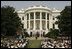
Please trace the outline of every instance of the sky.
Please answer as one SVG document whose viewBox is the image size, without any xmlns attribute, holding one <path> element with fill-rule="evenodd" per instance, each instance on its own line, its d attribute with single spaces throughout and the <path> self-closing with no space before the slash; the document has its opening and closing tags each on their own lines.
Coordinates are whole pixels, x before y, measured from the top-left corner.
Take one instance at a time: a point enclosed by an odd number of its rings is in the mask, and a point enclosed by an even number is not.
<svg viewBox="0 0 72 49">
<path fill-rule="evenodd" d="M 46 6 L 52 9 L 53 8 L 60 9 L 58 10 L 62 10 L 66 7 L 65 6 L 71 5 L 71 1 L 1 1 L 1 7 L 5 5 L 8 5 L 13 7 L 17 10 L 24 9 L 31 6 L 37 5 L 41 5 Z"/>
</svg>

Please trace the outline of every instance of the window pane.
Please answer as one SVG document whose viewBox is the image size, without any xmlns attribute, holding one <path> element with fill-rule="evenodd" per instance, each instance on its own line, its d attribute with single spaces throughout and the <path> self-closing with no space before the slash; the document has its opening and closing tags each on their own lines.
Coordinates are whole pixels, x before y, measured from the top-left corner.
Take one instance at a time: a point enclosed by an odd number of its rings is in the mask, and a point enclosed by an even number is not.
<svg viewBox="0 0 72 49">
<path fill-rule="evenodd" d="M 36 19 L 40 19 L 40 12 L 36 12 L 36 13 L 35 16 L 36 14 Z"/>
<path fill-rule="evenodd" d="M 27 20 L 29 20 L 29 14 L 27 12 Z"/>
<path fill-rule="evenodd" d="M 45 12 L 42 12 L 42 19 L 45 19 Z"/>
<path fill-rule="evenodd" d="M 34 13 L 32 11 L 30 14 L 30 19 L 34 19 Z"/>
</svg>

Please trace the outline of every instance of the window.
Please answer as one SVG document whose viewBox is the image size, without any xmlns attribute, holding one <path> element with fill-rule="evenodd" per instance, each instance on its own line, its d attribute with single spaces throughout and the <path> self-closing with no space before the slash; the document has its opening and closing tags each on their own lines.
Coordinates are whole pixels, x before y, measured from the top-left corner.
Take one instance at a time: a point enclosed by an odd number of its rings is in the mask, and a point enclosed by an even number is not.
<svg viewBox="0 0 72 49">
<path fill-rule="evenodd" d="M 30 19 L 34 19 L 34 13 L 32 11 L 30 14 Z"/>
<path fill-rule="evenodd" d="M 53 30 L 55 28 L 55 24 L 53 24 Z"/>
<path fill-rule="evenodd" d="M 24 20 L 24 17 L 22 17 L 22 20 Z"/>
<path fill-rule="evenodd" d="M 36 12 L 36 19 L 40 19 L 40 12 Z"/>
<path fill-rule="evenodd" d="M 27 12 L 27 20 L 29 20 L 29 14 Z"/>
<path fill-rule="evenodd" d="M 47 20 L 49 20 L 49 13 L 47 13 Z"/>
<path fill-rule="evenodd" d="M 45 19 L 45 12 L 42 12 L 42 19 Z"/>
</svg>

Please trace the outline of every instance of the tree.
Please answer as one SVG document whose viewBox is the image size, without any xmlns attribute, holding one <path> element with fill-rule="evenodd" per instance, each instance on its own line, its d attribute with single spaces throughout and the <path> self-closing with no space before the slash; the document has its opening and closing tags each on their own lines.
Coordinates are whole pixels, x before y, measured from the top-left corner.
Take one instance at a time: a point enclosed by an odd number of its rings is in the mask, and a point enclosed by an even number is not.
<svg viewBox="0 0 72 49">
<path fill-rule="evenodd" d="M 50 33 L 49 31 L 45 36 L 51 38 L 57 38 L 57 37 L 59 34 L 59 30 L 57 29 L 50 29 Z"/>
<path fill-rule="evenodd" d="M 1 9 L 1 34 L 10 35 L 15 35 L 16 34 L 17 28 L 22 28 L 22 24 L 20 18 L 18 16 L 17 12 L 15 12 L 15 8 L 8 6 L 2 6 Z"/>
<path fill-rule="evenodd" d="M 58 17 L 57 16 L 58 21 L 55 23 L 58 24 L 59 29 L 61 34 L 68 36 L 66 35 L 69 35 L 70 37 L 71 33 L 71 6 L 66 6 L 64 10 L 63 9 Z"/>
</svg>

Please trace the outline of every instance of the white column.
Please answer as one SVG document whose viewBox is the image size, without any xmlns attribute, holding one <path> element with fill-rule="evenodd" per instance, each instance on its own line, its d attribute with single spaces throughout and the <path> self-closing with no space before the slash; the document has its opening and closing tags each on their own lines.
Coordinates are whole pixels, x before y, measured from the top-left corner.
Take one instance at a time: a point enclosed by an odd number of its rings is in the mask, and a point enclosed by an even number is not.
<svg viewBox="0 0 72 49">
<path fill-rule="evenodd" d="M 40 12 L 40 30 L 42 30 L 42 12 Z"/>
<path fill-rule="evenodd" d="M 42 30 L 42 12 L 40 12 L 40 27 L 41 33 L 40 31 L 40 36 L 41 38 Z"/>
<path fill-rule="evenodd" d="M 27 14 L 23 16 L 25 16 L 24 19 L 24 27 L 26 30 L 27 26 L 27 15 Z"/>
<path fill-rule="evenodd" d="M 49 14 L 49 29 L 52 28 L 53 28 L 53 24 L 52 21 L 53 23 L 52 17 L 52 16 L 53 15 Z"/>
<path fill-rule="evenodd" d="M 30 12 L 29 14 L 29 31 L 30 29 Z"/>
</svg>

